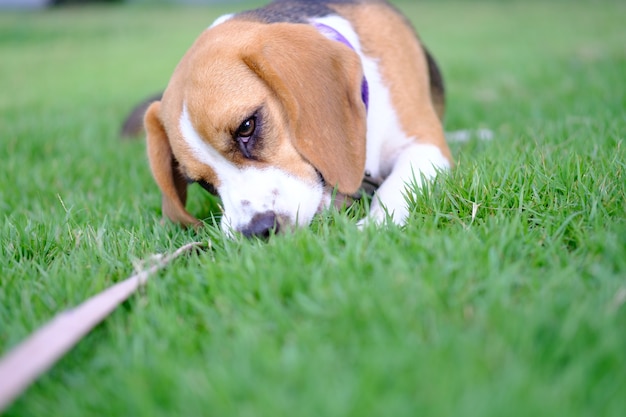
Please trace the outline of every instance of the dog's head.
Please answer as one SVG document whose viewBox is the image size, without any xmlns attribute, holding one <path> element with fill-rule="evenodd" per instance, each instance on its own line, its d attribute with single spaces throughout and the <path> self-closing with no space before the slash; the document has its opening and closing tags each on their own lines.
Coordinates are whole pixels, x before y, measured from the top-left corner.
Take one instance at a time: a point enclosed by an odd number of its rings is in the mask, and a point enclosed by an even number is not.
<svg viewBox="0 0 626 417">
<path fill-rule="evenodd" d="M 264 235 L 297 226 L 308 225 L 315 214 L 328 203 L 333 189 L 342 194 L 353 194 L 361 184 L 365 161 L 366 110 L 361 95 L 362 71 L 358 55 L 346 45 L 329 40 L 307 25 L 283 23 L 269 24 L 232 20 L 207 30 L 201 35 L 179 63 L 161 100 L 153 103 L 146 112 L 145 123 L 150 164 L 153 175 L 162 192 L 163 213 L 173 221 L 185 225 L 199 225 L 198 221 L 185 208 L 188 182 L 198 182 L 219 195 L 223 206 L 222 228 L 228 233 L 240 232 L 246 235 Z"/>
</svg>

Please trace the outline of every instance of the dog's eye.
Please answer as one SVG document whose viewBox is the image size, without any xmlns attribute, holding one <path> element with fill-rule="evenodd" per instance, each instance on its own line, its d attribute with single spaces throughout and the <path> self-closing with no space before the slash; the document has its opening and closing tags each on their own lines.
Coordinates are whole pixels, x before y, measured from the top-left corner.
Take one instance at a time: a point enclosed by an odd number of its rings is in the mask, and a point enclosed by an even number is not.
<svg viewBox="0 0 626 417">
<path fill-rule="evenodd" d="M 243 122 L 239 127 L 236 132 L 237 138 L 243 140 L 241 141 L 247 142 L 250 137 L 254 134 L 256 127 L 256 121 L 255 117 L 251 117 Z"/>
<path fill-rule="evenodd" d="M 232 136 L 241 154 L 247 159 L 255 159 L 253 154 L 262 133 L 262 116 L 257 109 L 250 117 L 249 117 L 242 122 L 236 130 L 234 130 Z"/>
</svg>

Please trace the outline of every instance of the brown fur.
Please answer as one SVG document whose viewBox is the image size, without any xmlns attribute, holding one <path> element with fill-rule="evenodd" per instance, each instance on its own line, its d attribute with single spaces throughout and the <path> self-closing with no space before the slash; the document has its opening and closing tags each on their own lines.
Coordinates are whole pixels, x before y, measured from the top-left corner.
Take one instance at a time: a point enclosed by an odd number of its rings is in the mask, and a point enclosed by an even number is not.
<svg viewBox="0 0 626 417">
<path fill-rule="evenodd" d="M 300 27 L 296 31 L 293 24 L 275 24 L 270 27 L 266 44 L 255 45 L 252 53 L 243 59 L 280 99 L 288 117 L 296 150 L 321 172 L 326 182 L 342 193 L 354 193 L 360 186 L 363 175 L 365 160 L 365 149 L 366 111 L 361 96 L 361 82 L 363 76 L 359 59 L 354 52 L 344 45 L 328 40 L 311 27 Z M 327 100 L 332 92 L 344 91 L 339 100 Z M 307 54 L 299 54 L 297 60 L 293 58 L 294 54 L 306 49 Z"/>
<path fill-rule="evenodd" d="M 326 38 L 310 27 L 288 23 L 268 25 L 255 22 L 232 20 L 204 32 L 180 62 L 163 96 L 162 102 L 153 104 L 147 112 L 145 121 L 148 139 L 148 153 L 153 174 L 163 194 L 163 212 L 169 219 L 184 225 L 196 224 L 196 220 L 184 209 L 187 186 L 184 177 L 194 180 L 203 180 L 218 187 L 220 181 L 210 167 L 196 160 L 182 138 L 178 123 L 185 103 L 195 129 L 210 145 L 236 165 L 276 165 L 300 178 L 316 181 L 318 170 L 328 184 L 347 194 L 354 193 L 360 186 L 365 164 L 365 147 L 366 111 L 360 95 L 362 72 L 359 59 L 350 48 Z M 252 161 L 233 149 L 232 132 L 246 116 L 262 105 L 265 110 L 265 131 L 262 148 Z M 327 99 L 338 91 L 344 92 L 337 101 Z"/>
</svg>

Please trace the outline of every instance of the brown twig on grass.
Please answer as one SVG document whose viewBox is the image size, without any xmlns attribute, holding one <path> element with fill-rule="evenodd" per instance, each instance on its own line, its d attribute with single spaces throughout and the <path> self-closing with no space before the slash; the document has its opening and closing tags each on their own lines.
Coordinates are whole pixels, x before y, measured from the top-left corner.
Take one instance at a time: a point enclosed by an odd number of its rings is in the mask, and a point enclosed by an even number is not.
<svg viewBox="0 0 626 417">
<path fill-rule="evenodd" d="M 69 350 L 83 338 L 87 333 L 108 316 L 117 306 L 127 299 L 141 286 L 145 284 L 150 276 L 166 266 L 172 261 L 184 253 L 189 252 L 206 244 L 195 242 L 181 247 L 171 254 L 167 255 L 158 255 L 151 258 L 154 263 L 148 267 L 142 267 L 139 271 L 122 282 L 118 283 L 85 301 L 77 307 L 59 313 L 48 323 L 34 332 L 24 341 L 15 347 L 0 360 L 0 413 L 39 376 L 48 369 Z"/>
</svg>

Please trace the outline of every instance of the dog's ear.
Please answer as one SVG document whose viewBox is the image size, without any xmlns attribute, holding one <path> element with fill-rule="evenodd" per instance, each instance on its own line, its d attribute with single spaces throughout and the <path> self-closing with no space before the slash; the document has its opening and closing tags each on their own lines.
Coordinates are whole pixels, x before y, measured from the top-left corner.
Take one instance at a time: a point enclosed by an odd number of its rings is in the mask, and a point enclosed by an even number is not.
<svg viewBox="0 0 626 417">
<path fill-rule="evenodd" d="M 164 215 L 174 222 L 186 226 L 199 226 L 201 222 L 188 213 L 185 208 L 187 193 L 187 182 L 179 170 L 177 161 L 173 155 L 168 137 L 161 121 L 160 114 L 161 103 L 157 101 L 151 104 L 145 114 L 144 123 L 147 136 L 147 149 L 151 171 L 162 193 L 162 210 Z"/>
<path fill-rule="evenodd" d="M 340 42 L 329 40 L 312 27 L 300 25 L 295 29 L 293 24 L 281 23 L 267 26 L 267 33 L 263 36 L 266 41 L 244 52 L 242 59 L 269 87 L 282 102 L 289 121 L 295 148 L 306 159 L 318 169 L 328 184 L 336 187 L 340 193 L 351 194 L 357 191 L 363 178 L 365 158 L 366 110 L 362 95 L 363 75 L 359 57 L 353 50 Z"/>
</svg>

